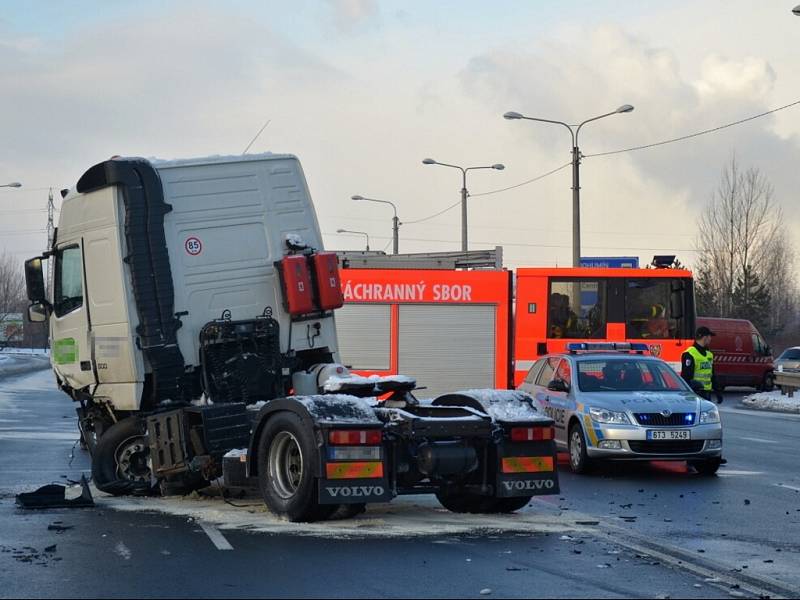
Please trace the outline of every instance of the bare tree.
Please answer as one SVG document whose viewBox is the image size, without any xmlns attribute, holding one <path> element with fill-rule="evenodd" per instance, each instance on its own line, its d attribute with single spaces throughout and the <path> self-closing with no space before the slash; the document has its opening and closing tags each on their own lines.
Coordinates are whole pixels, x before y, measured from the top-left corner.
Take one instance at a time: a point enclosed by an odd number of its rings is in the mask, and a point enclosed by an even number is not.
<svg viewBox="0 0 800 600">
<path fill-rule="evenodd" d="M 4 252 L 0 256 L 0 329 L 5 329 L 4 325 L 13 317 L 22 312 L 25 305 L 25 285 L 21 265 L 14 255 Z M 0 344 L 5 343 L 0 340 Z"/>
<path fill-rule="evenodd" d="M 755 167 L 742 171 L 734 155 L 725 166 L 718 186 L 700 218 L 697 246 L 699 257 L 697 289 L 698 308 L 701 313 L 724 317 L 741 316 L 757 323 L 772 334 L 779 332 L 796 313 L 794 302 L 797 286 L 793 273 L 794 252 L 786 230 L 782 211 L 774 198 L 774 188 L 765 175 Z"/>
</svg>

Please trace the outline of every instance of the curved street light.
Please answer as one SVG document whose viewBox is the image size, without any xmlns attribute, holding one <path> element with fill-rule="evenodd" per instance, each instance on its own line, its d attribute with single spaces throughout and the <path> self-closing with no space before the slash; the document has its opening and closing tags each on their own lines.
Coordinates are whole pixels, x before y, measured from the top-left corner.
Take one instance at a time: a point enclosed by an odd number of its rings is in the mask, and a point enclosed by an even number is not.
<svg viewBox="0 0 800 600">
<path fill-rule="evenodd" d="M 581 128 L 588 123 L 616 114 L 631 113 L 635 108 L 629 104 L 625 104 L 612 111 L 586 120 L 575 126 L 559 121 L 525 116 L 520 113 L 511 111 L 505 113 L 503 117 L 508 120 L 528 120 L 562 125 L 569 130 L 572 138 L 573 204 L 573 267 L 580 267 L 580 193 L 579 170 L 581 156 L 578 144 L 578 138 Z"/>
<path fill-rule="evenodd" d="M 366 232 L 349 230 L 343 229 L 337 229 L 337 233 L 344 233 L 364 235 L 366 238 L 366 251 L 370 251 L 369 244 L 369 236 Z"/>
<path fill-rule="evenodd" d="M 466 172 L 472 170 L 485 169 L 504 170 L 505 166 L 499 163 L 488 166 L 482 166 L 464 167 L 440 162 L 430 158 L 426 158 L 421 162 L 426 165 L 436 165 L 459 169 L 462 173 L 462 187 L 461 191 L 462 205 L 462 251 L 467 253 L 468 247 L 467 218 L 467 203 L 468 193 L 466 183 Z"/>
<path fill-rule="evenodd" d="M 350 198 L 355 201 L 365 201 L 388 204 L 392 207 L 394 212 L 393 221 L 393 254 L 398 254 L 399 250 L 399 229 L 400 223 L 398 218 L 397 211 L 395 204 L 389 201 L 364 197 L 360 195 L 354 195 Z"/>
<path fill-rule="evenodd" d="M 794 15 L 799 16 L 800 16 L 800 5 L 798 5 L 794 7 L 792 11 Z"/>
<path fill-rule="evenodd" d="M 10 182 L 12 183 L 4 184 L 0 185 L 0 187 L 20 188 L 23 185 L 19 182 Z"/>
</svg>

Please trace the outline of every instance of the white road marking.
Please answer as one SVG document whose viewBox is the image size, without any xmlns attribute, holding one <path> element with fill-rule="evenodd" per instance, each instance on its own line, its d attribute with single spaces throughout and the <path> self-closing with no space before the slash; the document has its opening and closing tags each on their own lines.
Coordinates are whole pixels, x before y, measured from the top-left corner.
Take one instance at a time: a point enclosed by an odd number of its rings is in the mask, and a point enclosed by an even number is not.
<svg viewBox="0 0 800 600">
<path fill-rule="evenodd" d="M 759 443 L 770 444 L 777 444 L 780 443 L 773 440 L 768 440 L 759 438 L 747 437 L 742 437 L 741 439 Z"/>
<path fill-rule="evenodd" d="M 233 550 L 232 546 L 218 529 L 211 525 L 201 522 L 200 521 L 199 525 L 207 535 L 218 550 Z"/>
<path fill-rule="evenodd" d="M 132 554 L 129 548 L 121 541 L 115 546 L 114 550 L 117 554 L 125 560 L 130 560 Z"/>
<path fill-rule="evenodd" d="M 775 484 L 776 487 L 779 487 L 791 490 L 796 492 L 800 492 L 800 487 L 790 486 L 792 485 L 780 484 Z"/>
<path fill-rule="evenodd" d="M 764 472 L 755 471 L 733 470 L 729 470 L 725 469 L 727 470 L 722 470 L 717 473 L 718 476 L 745 476 L 762 475 Z"/>
</svg>

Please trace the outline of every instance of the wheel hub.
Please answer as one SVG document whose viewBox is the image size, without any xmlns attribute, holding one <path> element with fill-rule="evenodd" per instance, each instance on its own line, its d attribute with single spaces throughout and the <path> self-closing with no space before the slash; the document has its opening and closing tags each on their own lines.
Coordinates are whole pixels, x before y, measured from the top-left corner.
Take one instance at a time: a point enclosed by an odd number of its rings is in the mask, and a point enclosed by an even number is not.
<svg viewBox="0 0 800 600">
<path fill-rule="evenodd" d="M 276 493 L 283 499 L 289 499 L 295 495 L 302 482 L 304 464 L 299 442 L 293 434 L 285 430 L 276 435 L 270 446 L 268 463 L 270 481 Z"/>
<path fill-rule="evenodd" d="M 151 480 L 151 471 L 149 463 L 149 449 L 141 436 L 124 441 L 118 448 L 117 457 L 118 473 L 122 479 L 135 482 L 146 482 Z"/>
</svg>

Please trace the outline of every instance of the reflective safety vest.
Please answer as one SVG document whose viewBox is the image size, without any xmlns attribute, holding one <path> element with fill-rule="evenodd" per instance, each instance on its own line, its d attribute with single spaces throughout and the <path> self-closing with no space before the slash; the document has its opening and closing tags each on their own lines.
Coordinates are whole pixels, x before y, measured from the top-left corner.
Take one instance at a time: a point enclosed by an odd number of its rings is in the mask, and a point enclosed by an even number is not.
<svg viewBox="0 0 800 600">
<path fill-rule="evenodd" d="M 707 350 L 704 356 L 695 346 L 691 346 L 684 352 L 694 358 L 694 375 L 693 379 L 701 383 L 705 391 L 712 391 L 713 360 L 713 355 L 711 351 Z"/>
</svg>

